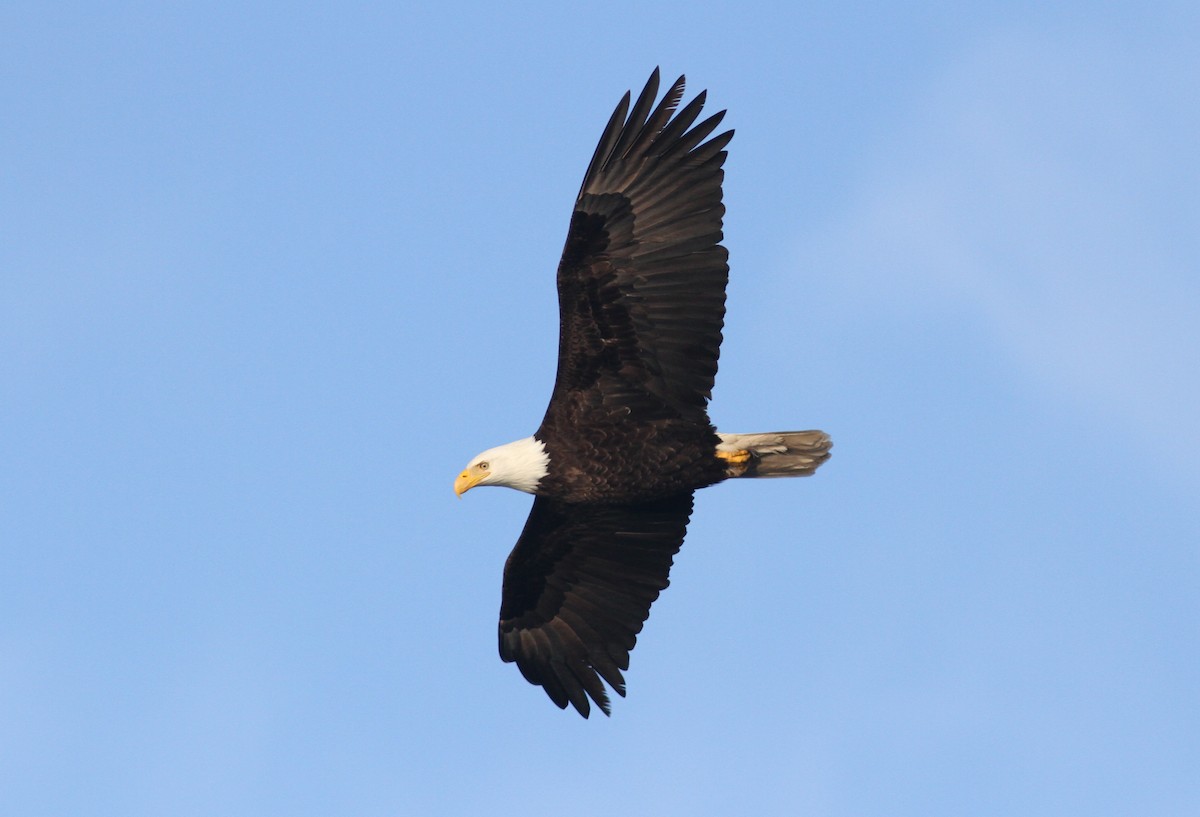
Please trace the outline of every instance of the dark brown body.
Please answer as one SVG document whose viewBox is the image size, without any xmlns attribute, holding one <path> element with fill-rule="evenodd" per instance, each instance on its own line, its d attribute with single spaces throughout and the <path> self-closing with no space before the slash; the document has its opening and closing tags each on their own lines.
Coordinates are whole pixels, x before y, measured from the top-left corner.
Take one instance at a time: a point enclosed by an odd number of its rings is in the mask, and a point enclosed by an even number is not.
<svg viewBox="0 0 1200 817">
<path fill-rule="evenodd" d="M 650 424 L 630 424 L 581 425 L 575 433 L 558 435 L 549 462 L 549 471 L 538 486 L 537 495 L 577 503 L 626 503 L 655 499 L 712 485 L 726 478 L 726 464 L 714 456 L 718 440 L 714 428 L 680 420 L 663 420 Z M 544 442 L 545 425 L 534 436 Z"/>
</svg>

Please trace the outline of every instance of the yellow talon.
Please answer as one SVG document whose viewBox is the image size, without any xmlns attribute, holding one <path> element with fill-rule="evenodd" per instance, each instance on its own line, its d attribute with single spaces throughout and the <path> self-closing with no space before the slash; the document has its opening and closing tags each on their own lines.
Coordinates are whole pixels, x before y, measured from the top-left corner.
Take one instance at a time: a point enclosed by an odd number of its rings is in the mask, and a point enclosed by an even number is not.
<svg viewBox="0 0 1200 817">
<path fill-rule="evenodd" d="M 715 452 L 717 457 L 725 461 L 731 465 L 741 464 L 749 460 L 751 455 L 748 450 L 740 450 L 728 451 L 718 450 Z"/>
</svg>

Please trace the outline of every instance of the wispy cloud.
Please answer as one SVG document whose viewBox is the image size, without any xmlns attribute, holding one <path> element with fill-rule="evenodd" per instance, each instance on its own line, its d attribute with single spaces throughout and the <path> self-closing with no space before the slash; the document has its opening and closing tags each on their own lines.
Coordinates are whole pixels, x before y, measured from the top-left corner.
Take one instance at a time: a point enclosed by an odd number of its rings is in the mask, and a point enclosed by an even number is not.
<svg viewBox="0 0 1200 817">
<path fill-rule="evenodd" d="M 803 267 L 833 271 L 852 296 L 879 306 L 972 316 L 1051 395 L 1074 402 L 1073 410 L 1101 412 L 1106 421 L 1124 423 L 1195 477 L 1200 455 L 1200 315 L 1200 153 L 1200 118 L 1192 85 L 1179 77 L 1200 75 L 1200 61 L 1193 50 L 1117 54 L 1106 42 L 1072 43 L 1008 36 L 984 45 L 955 64 L 923 95 L 905 132 L 879 146 L 879 156 L 865 164 L 863 179 L 850 205 L 805 239 Z"/>
</svg>

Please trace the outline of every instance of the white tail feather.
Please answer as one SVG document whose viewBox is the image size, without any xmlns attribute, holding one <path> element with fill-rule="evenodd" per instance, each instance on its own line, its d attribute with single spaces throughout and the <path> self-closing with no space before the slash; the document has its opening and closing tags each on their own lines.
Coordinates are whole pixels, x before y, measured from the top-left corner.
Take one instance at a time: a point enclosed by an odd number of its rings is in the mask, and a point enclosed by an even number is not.
<svg viewBox="0 0 1200 817">
<path fill-rule="evenodd" d="M 717 447 L 718 451 L 732 453 L 743 451 L 751 455 L 746 462 L 730 466 L 730 477 L 787 477 L 812 475 L 829 457 L 832 444 L 829 436 L 820 430 L 808 431 L 759 433 L 747 434 L 717 433 L 721 441 Z"/>
</svg>

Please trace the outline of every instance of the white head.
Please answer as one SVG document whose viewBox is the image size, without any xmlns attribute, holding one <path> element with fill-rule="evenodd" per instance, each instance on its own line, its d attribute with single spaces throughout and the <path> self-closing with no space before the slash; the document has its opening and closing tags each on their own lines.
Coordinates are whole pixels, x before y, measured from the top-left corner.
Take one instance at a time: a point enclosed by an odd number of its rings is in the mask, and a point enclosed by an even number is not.
<svg viewBox="0 0 1200 817">
<path fill-rule="evenodd" d="M 459 496 L 477 485 L 492 485 L 509 487 L 533 494 L 541 479 L 547 474 L 549 460 L 544 444 L 531 436 L 483 452 L 472 459 L 454 482 L 455 493 Z"/>
</svg>

